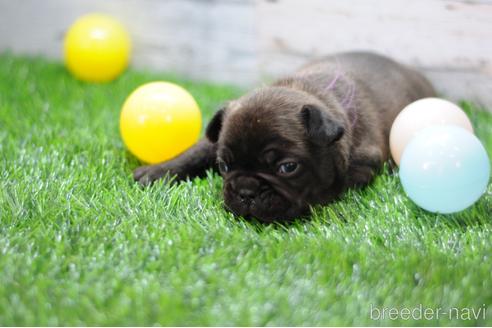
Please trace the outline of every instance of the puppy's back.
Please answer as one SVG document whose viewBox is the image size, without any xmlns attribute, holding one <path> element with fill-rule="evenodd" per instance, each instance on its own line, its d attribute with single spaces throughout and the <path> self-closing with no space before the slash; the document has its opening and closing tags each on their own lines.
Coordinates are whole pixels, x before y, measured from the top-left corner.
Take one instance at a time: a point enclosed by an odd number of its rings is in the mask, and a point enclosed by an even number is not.
<svg viewBox="0 0 492 328">
<path fill-rule="evenodd" d="M 398 114 L 405 106 L 414 101 L 422 98 L 435 96 L 436 92 L 428 80 L 420 73 L 413 69 L 384 56 L 368 52 L 345 52 L 324 57 L 314 61 L 302 67 L 296 72 L 301 76 L 324 73 L 332 77 L 340 76 L 340 78 L 351 80 L 355 83 L 355 87 L 360 86 L 370 93 L 370 100 L 377 113 L 380 122 L 386 135 L 388 134 L 392 123 Z"/>
</svg>

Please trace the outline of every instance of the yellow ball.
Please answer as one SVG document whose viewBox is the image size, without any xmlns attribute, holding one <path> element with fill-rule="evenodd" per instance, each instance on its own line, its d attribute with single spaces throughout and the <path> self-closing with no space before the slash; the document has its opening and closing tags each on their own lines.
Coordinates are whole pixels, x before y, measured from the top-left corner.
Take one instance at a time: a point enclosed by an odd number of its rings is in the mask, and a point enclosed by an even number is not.
<svg viewBox="0 0 492 328">
<path fill-rule="evenodd" d="M 114 79 L 123 72 L 128 65 L 131 49 L 131 40 L 126 30 L 118 21 L 111 17 L 100 14 L 90 14 L 81 17 L 72 25 L 65 36 L 64 45 L 64 52 L 65 62 L 68 69 L 78 79 L 90 82 L 106 82 Z"/>
<path fill-rule="evenodd" d="M 173 158 L 194 144 L 198 139 L 202 123 L 201 112 L 193 97 L 182 87 L 168 82 L 154 82 L 139 86 L 126 100 L 121 111 L 120 122 L 120 130 L 122 138 L 128 149 L 137 157 L 144 162 L 153 164 Z"/>
</svg>

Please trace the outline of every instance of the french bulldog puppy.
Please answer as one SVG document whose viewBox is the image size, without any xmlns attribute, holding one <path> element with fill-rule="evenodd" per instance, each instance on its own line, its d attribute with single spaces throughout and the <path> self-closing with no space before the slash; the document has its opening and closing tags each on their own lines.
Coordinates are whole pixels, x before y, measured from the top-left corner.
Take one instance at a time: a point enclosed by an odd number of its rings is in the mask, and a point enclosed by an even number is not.
<svg viewBox="0 0 492 328">
<path fill-rule="evenodd" d="M 134 179 L 145 186 L 165 176 L 173 176 L 178 180 L 204 175 L 207 169 L 217 170 L 223 177 L 223 194 L 226 208 L 238 216 L 251 217 L 267 222 L 290 219 L 309 213 L 310 205 L 327 204 L 348 188 L 367 185 L 389 157 L 389 134 L 392 123 L 399 112 L 408 104 L 420 98 L 435 96 L 434 88 L 422 75 L 412 69 L 380 55 L 363 52 L 349 52 L 332 55 L 310 63 L 291 75 L 281 79 L 268 86 L 259 88 L 229 103 L 215 114 L 206 128 L 205 137 L 187 151 L 172 160 L 159 164 L 137 168 L 134 173 Z"/>
</svg>

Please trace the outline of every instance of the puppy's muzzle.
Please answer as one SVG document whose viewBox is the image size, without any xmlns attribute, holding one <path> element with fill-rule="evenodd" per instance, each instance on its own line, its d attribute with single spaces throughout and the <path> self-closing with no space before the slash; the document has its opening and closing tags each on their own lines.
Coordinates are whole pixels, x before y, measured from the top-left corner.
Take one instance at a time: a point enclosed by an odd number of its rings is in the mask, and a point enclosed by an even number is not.
<svg viewBox="0 0 492 328">
<path fill-rule="evenodd" d="M 254 190 L 246 188 L 241 188 L 237 193 L 240 200 L 244 205 L 249 205 L 253 203 L 257 193 L 256 190 Z"/>
<path fill-rule="evenodd" d="M 241 203 L 247 206 L 251 205 L 255 200 L 258 194 L 260 183 L 258 180 L 252 177 L 242 176 L 237 178 L 235 182 L 232 186 L 234 192 L 238 198 Z"/>
</svg>

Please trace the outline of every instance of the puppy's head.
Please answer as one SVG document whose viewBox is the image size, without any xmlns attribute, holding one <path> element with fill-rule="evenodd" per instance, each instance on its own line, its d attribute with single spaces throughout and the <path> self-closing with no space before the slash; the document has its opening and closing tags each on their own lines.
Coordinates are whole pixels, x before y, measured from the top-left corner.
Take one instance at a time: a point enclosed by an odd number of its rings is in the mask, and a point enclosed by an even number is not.
<svg viewBox="0 0 492 328">
<path fill-rule="evenodd" d="M 254 217 L 262 221 L 268 222 L 293 218 L 307 213 L 310 205 L 326 202 L 340 192 L 343 185 L 340 173 L 346 169 L 348 148 L 344 143 L 344 128 L 346 119 L 335 103 L 327 105 L 308 93 L 281 87 L 269 87 L 252 92 L 233 102 L 216 113 L 207 128 L 206 134 L 210 141 L 217 143 L 217 162 L 219 170 L 224 179 L 224 199 L 226 207 L 235 214 L 246 217 Z"/>
</svg>

